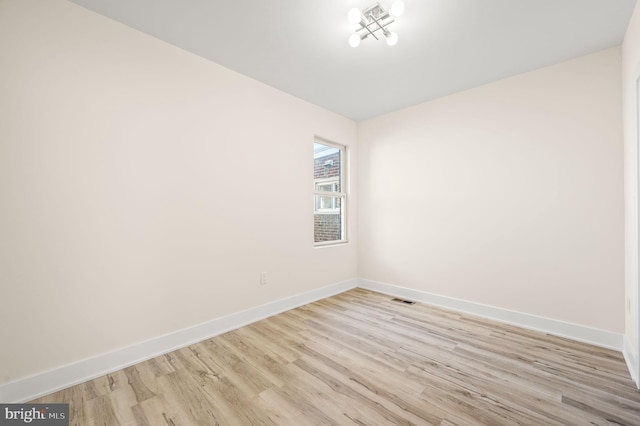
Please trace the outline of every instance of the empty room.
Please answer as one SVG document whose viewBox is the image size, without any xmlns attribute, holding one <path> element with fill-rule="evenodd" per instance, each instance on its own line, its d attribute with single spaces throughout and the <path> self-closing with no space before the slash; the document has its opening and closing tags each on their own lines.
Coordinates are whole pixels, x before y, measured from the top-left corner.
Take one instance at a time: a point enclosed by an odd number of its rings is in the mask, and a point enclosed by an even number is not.
<svg viewBox="0 0 640 426">
<path fill-rule="evenodd" d="M 233 0 L 0 0 L 0 424 L 101 425 L 640 425 L 639 159 L 640 121 L 640 9 L 635 0 Z"/>
</svg>

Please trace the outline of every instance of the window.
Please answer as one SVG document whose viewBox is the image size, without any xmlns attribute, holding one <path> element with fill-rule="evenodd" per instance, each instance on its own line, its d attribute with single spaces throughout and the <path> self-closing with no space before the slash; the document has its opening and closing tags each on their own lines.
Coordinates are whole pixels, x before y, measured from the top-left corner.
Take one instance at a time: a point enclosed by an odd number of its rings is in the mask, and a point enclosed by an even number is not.
<svg viewBox="0 0 640 426">
<path fill-rule="evenodd" d="M 315 199 L 315 213 L 332 214 L 340 214 L 340 205 L 339 200 L 332 196 L 317 196 Z M 339 178 L 329 178 L 327 179 L 315 179 L 315 193 L 334 193 L 339 191 Z"/>
<path fill-rule="evenodd" d="M 345 187 L 346 165 L 346 147 L 319 140 L 314 142 L 314 241 L 316 245 L 325 245 L 346 242 L 345 221 L 346 193 Z"/>
</svg>

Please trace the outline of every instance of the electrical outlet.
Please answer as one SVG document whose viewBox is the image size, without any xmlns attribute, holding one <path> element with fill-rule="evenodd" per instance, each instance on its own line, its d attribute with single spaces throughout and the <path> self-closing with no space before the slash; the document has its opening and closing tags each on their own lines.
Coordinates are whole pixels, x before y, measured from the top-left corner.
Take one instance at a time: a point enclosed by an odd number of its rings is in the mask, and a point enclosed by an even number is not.
<svg viewBox="0 0 640 426">
<path fill-rule="evenodd" d="M 265 272 L 261 272 L 260 275 L 260 284 L 262 285 L 266 285 L 268 282 L 267 277 L 267 273 Z"/>
</svg>

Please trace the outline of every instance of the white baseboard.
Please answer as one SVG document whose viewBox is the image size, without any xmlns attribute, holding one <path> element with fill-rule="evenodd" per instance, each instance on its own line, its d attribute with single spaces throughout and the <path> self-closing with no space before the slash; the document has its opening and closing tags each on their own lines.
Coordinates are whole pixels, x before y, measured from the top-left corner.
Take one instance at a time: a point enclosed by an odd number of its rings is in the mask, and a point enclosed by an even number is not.
<svg viewBox="0 0 640 426">
<path fill-rule="evenodd" d="M 359 279 L 358 287 L 398 297 L 417 301 L 506 323 L 558 336 L 615 350 L 622 351 L 623 335 L 589 327 L 537 316 L 482 304 L 448 297 L 379 282 L 363 279 Z"/>
<path fill-rule="evenodd" d="M 249 324 L 277 314 L 357 287 L 438 306 L 575 340 L 623 352 L 633 379 L 638 384 L 638 361 L 626 343 L 620 334 L 476 303 L 364 279 L 352 279 L 249 309 L 113 351 L 0 385 L 0 402 L 7 403 L 28 401 L 39 397 L 98 377 Z"/>
<path fill-rule="evenodd" d="M 623 346 L 623 355 L 631 376 L 639 390 L 640 388 L 640 361 L 638 358 L 639 355 L 635 352 L 625 336 Z"/>
<path fill-rule="evenodd" d="M 7 403 L 25 402 L 48 394 L 101 376 L 189 345 L 224 333 L 277 314 L 357 287 L 358 279 L 352 279 L 252 308 L 207 322 L 96 356 L 11 382 L 0 385 L 0 402 Z"/>
</svg>

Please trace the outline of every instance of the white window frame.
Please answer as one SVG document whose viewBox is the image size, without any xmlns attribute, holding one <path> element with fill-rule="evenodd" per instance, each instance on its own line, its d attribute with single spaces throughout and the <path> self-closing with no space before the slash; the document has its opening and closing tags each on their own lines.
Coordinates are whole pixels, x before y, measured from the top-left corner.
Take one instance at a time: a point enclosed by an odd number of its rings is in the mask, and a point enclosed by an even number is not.
<svg viewBox="0 0 640 426">
<path fill-rule="evenodd" d="M 316 137 L 314 143 L 321 144 L 333 148 L 330 153 L 339 152 L 341 153 L 340 175 L 338 177 L 313 179 L 313 214 L 340 214 L 341 224 L 341 239 L 337 240 L 314 242 L 315 247 L 319 247 L 343 244 L 348 242 L 347 216 L 348 206 L 348 178 L 349 150 L 347 146 L 328 141 L 324 139 Z M 316 197 L 331 197 L 340 199 L 340 207 L 333 209 L 316 209 Z M 340 191 L 336 192 L 318 191 L 316 184 L 333 181 L 339 182 Z M 314 154 L 314 160 L 322 155 Z"/>
<path fill-rule="evenodd" d="M 335 194 L 340 194 L 337 188 L 339 187 L 340 180 L 340 176 L 335 176 L 337 177 L 314 179 L 314 192 L 320 194 L 318 193 L 323 193 L 334 194 L 326 198 L 332 198 L 332 207 L 326 208 L 321 207 L 323 206 L 318 206 L 317 202 L 318 198 L 314 197 L 315 202 L 314 207 L 314 212 L 318 214 L 339 214 L 341 209 L 335 201 L 338 198 Z M 329 184 L 335 187 L 335 190 L 331 191 L 323 191 L 318 189 L 319 186 L 324 186 L 328 185 Z M 320 197 L 321 200 L 324 197 Z"/>
</svg>

